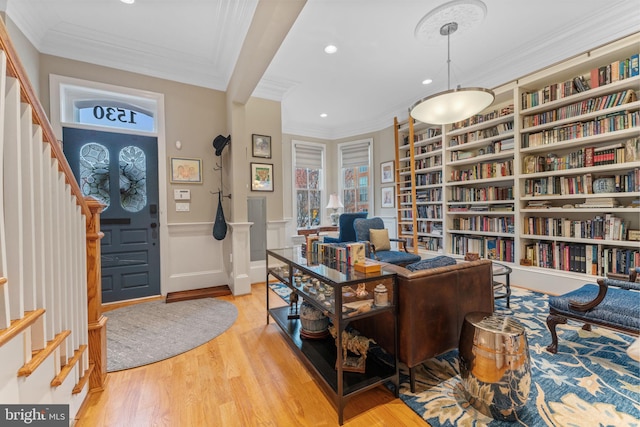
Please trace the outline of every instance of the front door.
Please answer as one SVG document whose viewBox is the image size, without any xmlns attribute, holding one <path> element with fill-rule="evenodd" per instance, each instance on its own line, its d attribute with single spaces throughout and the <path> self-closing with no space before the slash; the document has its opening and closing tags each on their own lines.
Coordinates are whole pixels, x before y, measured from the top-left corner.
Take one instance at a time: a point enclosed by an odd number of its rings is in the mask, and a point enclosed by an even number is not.
<svg viewBox="0 0 640 427">
<path fill-rule="evenodd" d="M 101 231 L 105 233 L 101 243 L 102 283 L 102 302 L 111 302 L 156 295 L 160 295 L 159 229 L 157 153 L 157 138 L 153 137 L 70 128 L 63 128 L 63 149 L 84 196 L 93 196 L 106 206 L 101 215 Z"/>
</svg>

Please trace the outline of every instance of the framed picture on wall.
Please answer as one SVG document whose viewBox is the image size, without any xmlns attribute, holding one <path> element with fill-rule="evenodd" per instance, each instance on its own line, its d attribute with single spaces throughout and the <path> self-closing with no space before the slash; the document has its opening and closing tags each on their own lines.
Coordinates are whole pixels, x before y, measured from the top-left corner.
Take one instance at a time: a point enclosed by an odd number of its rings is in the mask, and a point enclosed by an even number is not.
<svg viewBox="0 0 640 427">
<path fill-rule="evenodd" d="M 263 135 L 253 134 L 252 137 L 252 157 L 271 158 L 271 137 Z"/>
<path fill-rule="evenodd" d="M 395 187 L 384 187 L 382 188 L 381 189 L 381 194 L 382 198 L 381 207 L 384 208 L 394 208 L 395 206 Z"/>
<path fill-rule="evenodd" d="M 251 163 L 251 191 L 274 191 L 273 178 L 273 164 L 257 163 Z"/>
<path fill-rule="evenodd" d="M 170 162 L 171 178 L 170 182 L 175 183 L 198 184 L 203 182 L 202 177 L 201 159 L 189 158 L 183 158 L 171 157 Z"/>
<path fill-rule="evenodd" d="M 394 182 L 394 160 L 386 162 L 381 163 L 381 183 L 390 183 Z"/>
</svg>

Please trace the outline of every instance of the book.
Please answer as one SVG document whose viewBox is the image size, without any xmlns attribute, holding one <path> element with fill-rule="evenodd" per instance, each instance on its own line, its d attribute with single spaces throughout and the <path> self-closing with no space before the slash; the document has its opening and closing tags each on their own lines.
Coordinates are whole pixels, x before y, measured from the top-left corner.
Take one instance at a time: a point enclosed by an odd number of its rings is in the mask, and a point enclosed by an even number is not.
<svg viewBox="0 0 640 427">
<path fill-rule="evenodd" d="M 640 74 L 640 55 L 637 53 L 630 57 L 629 74 L 630 77 L 637 76 Z"/>
</svg>

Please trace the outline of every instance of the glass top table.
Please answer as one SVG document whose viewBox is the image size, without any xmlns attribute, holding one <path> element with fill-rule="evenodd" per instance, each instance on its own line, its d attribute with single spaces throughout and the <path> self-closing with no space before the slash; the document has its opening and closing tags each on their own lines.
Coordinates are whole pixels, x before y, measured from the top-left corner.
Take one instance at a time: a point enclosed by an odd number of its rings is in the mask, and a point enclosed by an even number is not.
<svg viewBox="0 0 640 427">
<path fill-rule="evenodd" d="M 492 261 L 493 275 L 494 277 L 499 276 L 505 276 L 505 283 L 500 282 L 494 280 L 493 284 L 494 286 L 494 290 L 500 290 L 504 287 L 504 291 L 494 296 L 494 299 L 501 299 L 506 298 L 506 307 L 510 309 L 510 297 L 511 293 L 510 282 L 510 275 L 512 270 L 509 266 L 499 263 L 495 261 Z"/>
</svg>

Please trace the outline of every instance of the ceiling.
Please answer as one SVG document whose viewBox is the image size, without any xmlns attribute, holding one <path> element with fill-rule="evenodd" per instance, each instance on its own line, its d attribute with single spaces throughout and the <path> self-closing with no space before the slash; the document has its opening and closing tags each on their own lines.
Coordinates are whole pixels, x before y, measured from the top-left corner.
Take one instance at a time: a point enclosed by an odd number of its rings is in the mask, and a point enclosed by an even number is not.
<svg viewBox="0 0 640 427">
<path fill-rule="evenodd" d="M 438 0 L 259 0 L 204 0 L 138 0 L 131 6 L 116 0 L 0 0 L 0 5 L 39 52 L 224 91 L 235 81 L 250 95 L 282 102 L 283 133 L 328 139 L 338 139 L 387 128 L 395 117 L 406 118 L 408 107 L 420 98 L 447 89 L 447 39 L 434 28 L 434 35 L 429 42 L 418 41 L 414 35 L 415 27 L 424 15 L 446 2 Z M 640 30 L 640 0 L 484 0 L 487 12 L 483 20 L 465 32 L 454 33 L 451 37 L 451 85 L 495 87 L 579 53 Z M 274 7 L 276 3 L 297 9 L 286 18 Z M 322 51 L 329 42 L 339 47 L 337 53 L 329 56 Z M 428 77 L 435 81 L 424 87 L 420 82 Z M 271 6 L 269 14 L 261 10 Z"/>
</svg>

